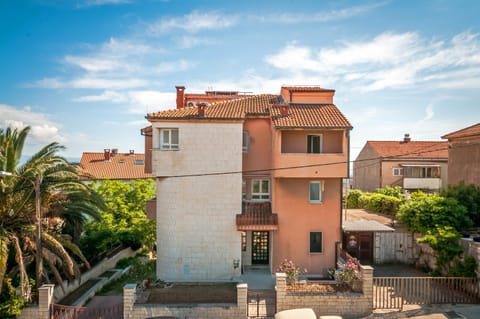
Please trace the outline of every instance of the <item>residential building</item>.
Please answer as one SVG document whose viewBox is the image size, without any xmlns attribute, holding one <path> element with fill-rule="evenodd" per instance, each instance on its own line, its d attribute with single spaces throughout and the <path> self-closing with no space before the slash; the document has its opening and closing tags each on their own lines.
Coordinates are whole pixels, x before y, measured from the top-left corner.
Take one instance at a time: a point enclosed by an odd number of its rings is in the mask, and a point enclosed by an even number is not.
<svg viewBox="0 0 480 319">
<path fill-rule="evenodd" d="M 466 184 L 474 184 L 480 186 L 480 123 L 476 124 L 442 136 L 443 139 L 448 139 L 448 154 L 449 158 L 448 167 L 448 180 L 450 184 L 456 184 L 463 182 Z"/>
<path fill-rule="evenodd" d="M 354 162 L 353 169 L 353 188 L 371 192 L 377 188 L 381 188 L 387 186 L 399 186 L 403 189 L 411 191 L 420 190 L 431 192 L 437 192 L 447 186 L 448 168 L 448 143 L 440 141 L 412 141 L 409 134 L 405 134 L 404 139 L 400 141 L 368 141 L 362 149 Z"/>
<path fill-rule="evenodd" d="M 118 180 L 129 180 L 151 178 L 151 174 L 145 172 L 145 155 L 136 153 L 133 149 L 126 153 L 122 153 L 118 152 L 118 149 L 104 149 L 104 152 L 83 152 L 80 162 L 81 168 L 81 175 L 83 180 L 101 180 L 105 179 Z"/>
<path fill-rule="evenodd" d="M 334 90 L 312 87 L 283 86 L 279 95 L 269 94 L 252 95 L 228 94 L 235 97 L 215 102 L 197 102 L 186 106 L 184 88 L 177 92 L 177 109 L 147 114 L 147 118 L 153 126 L 143 130 L 147 145 L 151 145 L 152 173 L 157 183 L 157 277 L 168 281 L 229 280 L 251 265 L 264 265 L 272 271 L 286 258 L 307 269 L 311 275 L 325 276 L 329 268 L 335 267 L 336 246 L 341 240 L 341 199 L 342 179 L 348 177 L 350 123 L 333 103 Z"/>
</svg>

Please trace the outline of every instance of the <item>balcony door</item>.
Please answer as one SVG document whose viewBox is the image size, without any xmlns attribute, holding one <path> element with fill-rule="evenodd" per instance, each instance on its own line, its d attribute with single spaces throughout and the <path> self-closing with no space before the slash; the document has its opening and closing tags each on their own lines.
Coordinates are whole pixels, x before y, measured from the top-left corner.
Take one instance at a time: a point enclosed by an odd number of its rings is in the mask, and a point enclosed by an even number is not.
<svg viewBox="0 0 480 319">
<path fill-rule="evenodd" d="M 269 231 L 252 231 L 252 265 L 269 265 Z"/>
</svg>

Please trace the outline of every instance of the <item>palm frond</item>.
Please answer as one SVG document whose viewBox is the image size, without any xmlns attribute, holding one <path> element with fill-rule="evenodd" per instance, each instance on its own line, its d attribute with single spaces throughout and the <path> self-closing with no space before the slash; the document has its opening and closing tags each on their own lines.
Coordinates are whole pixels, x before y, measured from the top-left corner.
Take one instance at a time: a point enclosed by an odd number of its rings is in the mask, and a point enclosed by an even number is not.
<svg viewBox="0 0 480 319">
<path fill-rule="evenodd" d="M 51 259 L 46 252 L 42 252 L 42 253 L 44 260 L 46 260 L 49 267 L 54 276 L 55 280 L 57 283 L 61 288 L 64 294 L 65 294 L 65 288 L 63 282 L 63 280 L 60 274 L 60 273 L 56 267 L 55 264 Z"/>
<path fill-rule="evenodd" d="M 64 270 L 67 275 L 74 277 L 76 276 L 74 266 L 73 264 L 74 262 L 62 245 L 52 236 L 46 232 L 42 232 L 42 243 L 46 249 L 50 250 L 54 254 L 60 257 L 62 261 Z"/>
<path fill-rule="evenodd" d="M 88 261 L 85 257 L 80 249 L 77 245 L 66 239 L 60 236 L 55 236 L 55 240 L 56 238 L 61 244 L 78 257 L 79 257 L 82 262 L 85 263 L 86 267 L 89 269 L 90 269 L 90 265 Z"/>
<path fill-rule="evenodd" d="M 7 270 L 7 263 L 9 251 L 8 246 L 9 248 L 9 240 L 8 235 L 3 228 L 0 228 L 0 293 L 1 293 L 3 285 L 5 274 Z"/>
<path fill-rule="evenodd" d="M 28 276 L 26 270 L 23 260 L 23 254 L 20 245 L 18 237 L 14 234 L 10 234 L 9 238 L 15 250 L 15 259 L 19 268 L 20 277 L 20 281 L 21 295 L 24 296 L 29 284 L 28 280 Z"/>
</svg>

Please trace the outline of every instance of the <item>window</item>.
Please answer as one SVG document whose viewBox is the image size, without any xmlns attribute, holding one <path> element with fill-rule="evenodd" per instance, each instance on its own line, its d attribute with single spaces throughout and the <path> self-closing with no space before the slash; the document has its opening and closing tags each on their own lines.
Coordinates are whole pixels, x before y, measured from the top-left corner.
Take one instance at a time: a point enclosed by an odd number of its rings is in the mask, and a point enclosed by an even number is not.
<svg viewBox="0 0 480 319">
<path fill-rule="evenodd" d="M 144 160 L 142 159 L 136 159 L 134 163 L 136 164 L 134 165 L 144 165 Z"/>
<path fill-rule="evenodd" d="M 323 236 L 322 232 L 310 232 L 310 253 L 319 253 L 323 252 L 322 248 L 322 244 Z"/>
<path fill-rule="evenodd" d="M 307 153 L 322 153 L 322 136 L 320 135 L 307 135 Z"/>
<path fill-rule="evenodd" d="M 249 146 L 249 132 L 247 131 L 243 131 L 242 148 L 243 152 L 248 152 Z"/>
<path fill-rule="evenodd" d="M 403 174 L 403 168 L 392 168 L 392 175 L 395 176 L 402 176 Z"/>
<path fill-rule="evenodd" d="M 246 194 L 247 196 L 246 188 L 247 190 L 246 182 L 245 180 L 242 180 L 242 200 L 246 200 Z"/>
<path fill-rule="evenodd" d="M 310 203 L 321 203 L 322 201 L 322 182 L 318 181 L 313 181 L 309 183 L 309 199 Z"/>
<path fill-rule="evenodd" d="M 241 232 L 241 246 L 242 252 L 246 252 L 247 250 L 247 236 L 246 232 Z"/>
<path fill-rule="evenodd" d="M 179 136 L 178 129 L 161 129 L 159 130 L 160 136 L 160 149 L 163 150 L 178 150 L 179 142 Z"/>
<path fill-rule="evenodd" d="M 269 200 L 270 198 L 270 184 L 268 179 L 258 179 L 252 181 L 252 199 L 255 200 Z"/>
</svg>

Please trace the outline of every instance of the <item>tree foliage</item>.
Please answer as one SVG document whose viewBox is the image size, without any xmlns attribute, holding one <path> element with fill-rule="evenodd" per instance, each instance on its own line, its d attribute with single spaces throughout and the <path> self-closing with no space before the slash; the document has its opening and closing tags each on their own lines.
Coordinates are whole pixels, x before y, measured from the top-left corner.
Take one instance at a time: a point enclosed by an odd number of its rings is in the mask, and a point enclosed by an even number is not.
<svg viewBox="0 0 480 319">
<path fill-rule="evenodd" d="M 448 189 L 441 194 L 445 197 L 454 198 L 467 209 L 467 214 L 472 221 L 475 227 L 480 227 L 480 186 L 474 185 L 466 185 L 462 182 L 455 185 L 449 185 Z"/>
<path fill-rule="evenodd" d="M 425 234 L 418 242 L 427 244 L 433 249 L 436 260 L 436 273 L 444 275 L 448 275 L 462 263 L 461 256 L 463 249 L 458 242 L 460 236 L 458 231 L 471 227 L 472 222 L 467 213 L 467 209 L 453 198 L 444 197 L 437 194 L 425 194 L 420 192 L 412 193 L 411 199 L 402 204 L 396 216 L 410 231 Z"/>
<path fill-rule="evenodd" d="M 153 180 L 138 180 L 127 182 L 117 180 L 97 181 L 92 186 L 105 202 L 107 207 L 102 212 L 102 223 L 93 222 L 89 223 L 81 241 L 81 246 L 88 256 L 107 252 L 117 245 L 122 244 L 137 249 L 144 245 L 152 249 L 155 243 L 156 236 L 155 221 L 147 220 L 146 215 L 146 201 L 155 196 L 155 185 Z"/>
<path fill-rule="evenodd" d="M 37 283 L 39 287 L 44 280 L 50 282 L 52 277 L 63 288 L 62 282 L 64 278 L 71 280 L 80 276 L 79 261 L 88 267 L 88 263 L 79 249 L 63 232 L 66 224 L 81 228 L 87 217 L 99 219 L 98 208 L 103 206 L 101 199 L 88 187 L 81 182 L 78 173 L 78 165 L 70 163 L 57 154 L 65 148 L 54 142 L 47 145 L 31 156 L 24 164 L 20 163 L 24 143 L 30 129 L 28 126 L 22 130 L 0 129 L 0 169 L 12 173 L 12 176 L 1 176 L 0 181 L 0 218 L 2 222 L 0 226 L 0 291 L 5 283 L 5 275 L 19 282 L 22 296 L 26 296 L 29 289 L 29 265 L 34 262 L 39 248 L 37 244 L 41 243 L 42 249 L 39 255 L 43 257 L 41 265 L 45 264 L 45 267 L 37 267 Z M 39 222 L 36 213 L 35 189 L 38 184 L 42 217 Z M 37 238 L 37 227 L 41 228 L 41 237 Z"/>
</svg>

